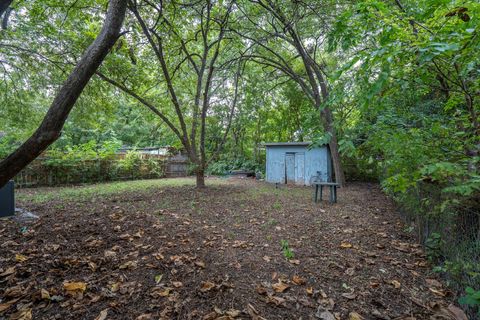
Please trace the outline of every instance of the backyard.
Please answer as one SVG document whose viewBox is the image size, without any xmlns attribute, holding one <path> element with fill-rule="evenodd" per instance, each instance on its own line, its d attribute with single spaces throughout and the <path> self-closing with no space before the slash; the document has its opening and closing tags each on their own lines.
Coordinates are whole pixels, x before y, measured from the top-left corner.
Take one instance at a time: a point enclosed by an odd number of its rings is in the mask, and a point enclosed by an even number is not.
<svg viewBox="0 0 480 320">
<path fill-rule="evenodd" d="M 353 183 L 339 190 L 339 203 L 313 203 L 311 187 L 277 186 L 250 179 L 230 178 L 210 178 L 206 180 L 207 188 L 195 188 L 195 180 L 190 178 L 171 179 L 132 181 L 74 187 L 23 189 L 17 193 L 17 206 L 39 216 L 34 222 L 6 219 L 0 220 L 0 286 L 4 299 L 0 304 L 0 319 L 280 319 L 405 319 L 463 319 L 458 309 L 452 305 L 452 295 L 434 275 L 421 247 L 400 219 L 392 202 L 384 195 L 376 184 Z"/>
</svg>

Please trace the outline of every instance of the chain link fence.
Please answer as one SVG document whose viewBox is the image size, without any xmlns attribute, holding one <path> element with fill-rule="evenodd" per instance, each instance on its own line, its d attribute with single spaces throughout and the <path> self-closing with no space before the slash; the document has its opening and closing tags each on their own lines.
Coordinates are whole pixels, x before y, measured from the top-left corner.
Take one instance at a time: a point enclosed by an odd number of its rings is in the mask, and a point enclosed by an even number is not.
<svg viewBox="0 0 480 320">
<path fill-rule="evenodd" d="M 416 188 L 405 193 L 395 196 L 402 215 L 410 226 L 409 231 L 417 233 L 418 240 L 424 245 L 427 256 L 434 266 L 434 270 L 440 273 L 445 279 L 450 287 L 460 296 L 464 294 L 466 288 L 470 287 L 478 290 L 480 285 L 480 202 L 477 194 L 467 198 L 453 199 L 451 195 L 445 194 L 440 186 L 433 183 L 420 182 Z M 464 306 L 473 318 L 477 311 Z"/>
</svg>

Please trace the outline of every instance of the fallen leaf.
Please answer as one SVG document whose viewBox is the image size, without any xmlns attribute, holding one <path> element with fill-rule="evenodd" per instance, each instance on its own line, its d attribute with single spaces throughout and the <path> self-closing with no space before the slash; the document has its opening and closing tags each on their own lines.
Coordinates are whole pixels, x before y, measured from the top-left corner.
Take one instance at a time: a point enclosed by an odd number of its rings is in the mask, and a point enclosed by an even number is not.
<svg viewBox="0 0 480 320">
<path fill-rule="evenodd" d="M 438 280 L 434 279 L 427 279 L 425 280 L 427 284 L 429 287 L 440 288 L 442 287 L 442 285 Z"/>
<path fill-rule="evenodd" d="M 434 288 L 428 288 L 431 292 L 438 296 L 445 297 L 446 295 L 446 293 L 442 290 L 438 290 Z"/>
<path fill-rule="evenodd" d="M 107 251 L 104 251 L 104 255 L 107 259 L 108 258 L 116 256 L 117 253 L 113 251 L 109 250 L 105 250 Z"/>
<path fill-rule="evenodd" d="M 348 268 L 347 270 L 346 268 L 345 274 L 350 275 L 348 276 L 353 276 L 355 273 L 355 268 Z"/>
<path fill-rule="evenodd" d="M 464 312 L 461 309 L 451 304 L 446 308 L 445 307 L 435 308 L 437 310 L 435 315 L 439 315 L 439 319 L 458 320 L 468 320 L 468 318 Z"/>
<path fill-rule="evenodd" d="M 160 254 L 162 253 L 156 252 L 158 253 L 154 253 L 153 256 L 154 256 L 156 260 L 162 260 L 164 259 L 164 255 Z"/>
<path fill-rule="evenodd" d="M 155 277 L 155 281 L 158 285 L 160 283 L 163 277 L 163 276 L 161 273 L 160 275 L 156 275 Z"/>
<path fill-rule="evenodd" d="M 225 314 L 233 318 L 235 318 L 239 316 L 241 312 L 239 310 L 233 309 L 231 309 L 227 311 L 226 310 Z"/>
<path fill-rule="evenodd" d="M 342 242 L 340 245 L 341 248 L 352 248 L 353 246 L 351 243 L 347 242 Z"/>
<path fill-rule="evenodd" d="M 16 286 L 7 288 L 3 294 L 4 297 L 7 297 L 14 298 L 22 296 L 25 292 L 25 288 L 19 285 Z"/>
<path fill-rule="evenodd" d="M 108 315 L 108 309 L 109 311 L 108 307 L 107 309 L 102 310 L 99 314 L 95 319 L 96 320 L 104 320 L 106 319 Z"/>
<path fill-rule="evenodd" d="M 290 259 L 292 260 L 287 260 L 292 264 L 299 265 L 300 264 L 300 260 L 296 259 Z"/>
<path fill-rule="evenodd" d="M 137 266 L 137 262 L 135 261 L 129 261 L 119 266 L 119 269 L 135 269 Z"/>
<path fill-rule="evenodd" d="M 316 317 L 322 320 L 336 320 L 335 316 L 329 311 L 323 310 L 322 311 L 320 307 L 317 311 L 317 313 L 315 315 Z"/>
<path fill-rule="evenodd" d="M 3 272 L 0 274 L 0 277 L 4 277 L 12 274 L 15 273 L 15 268 L 14 266 L 9 268 L 8 268 Z"/>
<path fill-rule="evenodd" d="M 257 286 L 256 288 L 256 292 L 261 295 L 266 295 L 267 293 L 267 289 L 262 286 Z"/>
<path fill-rule="evenodd" d="M 64 289 L 68 291 L 66 292 L 84 292 L 86 289 L 87 288 L 87 284 L 84 282 L 65 282 L 64 285 Z"/>
<path fill-rule="evenodd" d="M 352 300 L 356 298 L 358 296 L 354 293 L 353 292 L 349 293 L 343 293 L 342 296 L 350 300 Z"/>
<path fill-rule="evenodd" d="M 390 283 L 390 284 L 394 286 L 394 288 L 399 289 L 401 287 L 401 283 L 397 280 L 392 280 L 388 282 Z"/>
<path fill-rule="evenodd" d="M 164 297 L 165 297 L 169 296 L 172 289 L 172 288 L 167 287 L 167 288 L 164 289 L 158 292 L 158 295 Z"/>
<path fill-rule="evenodd" d="M 216 287 L 215 283 L 214 283 L 210 281 L 205 281 L 201 283 L 201 287 L 200 290 L 201 292 L 205 292 L 209 291 L 214 288 Z"/>
<path fill-rule="evenodd" d="M 288 289 L 289 287 L 290 286 L 284 283 L 280 280 L 279 279 L 278 283 L 273 284 L 272 287 L 276 293 L 281 293 Z"/>
<path fill-rule="evenodd" d="M 307 290 L 306 291 L 308 295 L 313 295 L 314 290 L 313 287 L 309 287 L 305 289 Z"/>
<path fill-rule="evenodd" d="M 359 314 L 355 312 L 350 312 L 349 315 L 349 320 L 363 320 L 364 318 Z"/>
<path fill-rule="evenodd" d="M 32 309 L 30 308 L 26 308 L 28 309 L 23 309 L 13 314 L 9 317 L 9 320 L 32 320 Z"/>
<path fill-rule="evenodd" d="M 98 267 L 95 263 L 90 261 L 89 263 L 88 261 L 88 266 L 91 270 L 95 272 L 96 271 Z"/>
<path fill-rule="evenodd" d="M 197 266 L 201 268 L 205 268 L 205 263 L 202 261 L 196 261 L 193 263 Z"/>
<path fill-rule="evenodd" d="M 29 260 L 27 259 L 29 258 L 24 255 L 20 254 L 16 254 L 15 256 L 15 260 L 18 262 L 23 262 L 27 260 Z"/>
<path fill-rule="evenodd" d="M 50 296 L 49 292 L 45 289 L 40 289 L 40 293 L 41 299 L 46 300 L 50 300 Z"/>
<path fill-rule="evenodd" d="M 251 318 L 251 320 L 265 320 L 267 319 L 259 315 L 258 311 L 250 304 L 248 304 L 247 307 L 247 312 Z"/>
<path fill-rule="evenodd" d="M 215 311 L 213 311 L 205 315 L 200 319 L 204 320 L 217 320 L 218 318 L 218 313 Z"/>
<path fill-rule="evenodd" d="M 304 285 L 306 282 L 307 281 L 299 276 L 295 275 L 294 275 L 292 279 L 293 283 L 295 283 L 297 285 Z"/>
<path fill-rule="evenodd" d="M 286 299 L 280 297 L 274 296 L 268 296 L 267 299 L 267 303 L 271 303 L 276 305 L 277 306 L 281 306 L 279 305 L 285 306 Z"/>
<path fill-rule="evenodd" d="M 0 304 L 0 312 L 2 312 L 8 309 L 20 299 L 21 298 L 16 298 L 18 299 L 14 299 L 9 301 L 5 303 Z"/>
</svg>

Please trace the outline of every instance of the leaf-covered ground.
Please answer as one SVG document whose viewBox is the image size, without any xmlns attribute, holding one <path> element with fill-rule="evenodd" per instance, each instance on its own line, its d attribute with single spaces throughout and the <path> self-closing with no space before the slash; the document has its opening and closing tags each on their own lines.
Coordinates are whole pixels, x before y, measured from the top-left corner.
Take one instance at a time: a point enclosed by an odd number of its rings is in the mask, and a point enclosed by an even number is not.
<svg viewBox="0 0 480 320">
<path fill-rule="evenodd" d="M 169 182 L 138 182 L 75 188 L 21 190 L 17 205 L 41 216 L 33 225 L 7 219 L 0 220 L 0 319 L 286 319 L 419 319 L 463 319 L 459 310 L 450 304 L 450 294 L 431 272 L 423 252 L 402 224 L 392 204 L 374 184 L 353 184 L 339 190 L 339 204 L 313 203 L 311 189 L 304 187 L 279 187 L 251 180 L 233 179 L 229 180 L 211 179 L 206 190 L 196 190 L 189 179 L 176 179 Z"/>
</svg>

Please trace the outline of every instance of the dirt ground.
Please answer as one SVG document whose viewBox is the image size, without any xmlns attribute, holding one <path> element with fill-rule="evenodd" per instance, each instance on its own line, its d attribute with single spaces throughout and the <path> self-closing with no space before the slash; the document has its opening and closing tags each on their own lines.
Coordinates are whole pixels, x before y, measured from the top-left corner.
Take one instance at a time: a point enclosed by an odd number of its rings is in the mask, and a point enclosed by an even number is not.
<svg viewBox="0 0 480 320">
<path fill-rule="evenodd" d="M 205 319 L 352 319 L 464 319 L 458 309 L 451 305 L 452 295 L 433 274 L 422 250 L 400 220 L 393 205 L 374 184 L 351 184 L 338 191 L 338 204 L 312 203 L 312 189 L 305 187 L 280 187 L 250 180 L 235 179 L 229 180 L 211 179 L 206 190 L 196 190 L 192 185 L 154 188 L 112 194 L 107 196 L 62 197 L 42 202 L 21 200 L 17 205 L 38 215 L 40 219 L 31 225 L 4 218 L 0 222 L 0 319 Z M 44 192 L 38 189 L 20 191 L 25 194 Z"/>
</svg>

